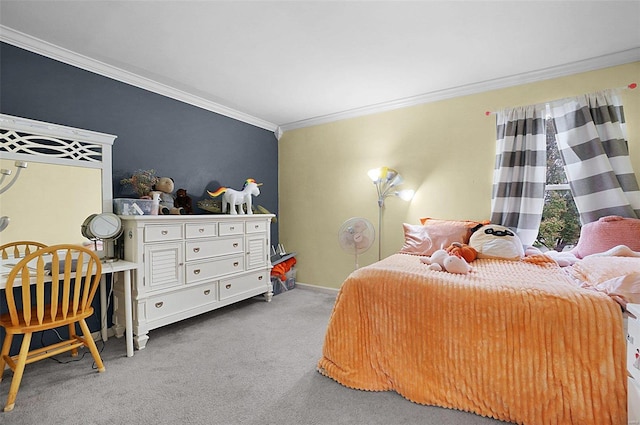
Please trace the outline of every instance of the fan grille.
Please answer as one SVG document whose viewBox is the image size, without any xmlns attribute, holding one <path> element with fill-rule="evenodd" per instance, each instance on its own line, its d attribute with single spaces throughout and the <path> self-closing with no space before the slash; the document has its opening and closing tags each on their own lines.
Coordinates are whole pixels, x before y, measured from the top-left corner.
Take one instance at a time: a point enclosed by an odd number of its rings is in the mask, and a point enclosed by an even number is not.
<svg viewBox="0 0 640 425">
<path fill-rule="evenodd" d="M 367 251 L 372 246 L 375 239 L 375 231 L 371 222 L 365 218 L 359 217 L 354 217 L 347 220 L 342 224 L 338 233 L 338 237 L 339 243 L 343 250 L 351 254 L 356 256 L 356 269 L 357 267 L 357 256 Z"/>
</svg>

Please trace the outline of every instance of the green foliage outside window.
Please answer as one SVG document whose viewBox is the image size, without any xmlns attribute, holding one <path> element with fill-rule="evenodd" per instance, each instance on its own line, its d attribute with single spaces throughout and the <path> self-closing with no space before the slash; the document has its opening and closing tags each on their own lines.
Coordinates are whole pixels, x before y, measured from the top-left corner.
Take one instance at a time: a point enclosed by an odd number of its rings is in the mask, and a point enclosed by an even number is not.
<svg viewBox="0 0 640 425">
<path fill-rule="evenodd" d="M 580 225 L 578 213 L 570 191 L 566 190 L 552 190 L 545 193 L 545 204 L 537 241 L 541 245 L 557 251 L 561 251 L 568 245 L 576 245 L 580 234 Z"/>
<path fill-rule="evenodd" d="M 570 190 L 554 190 L 545 190 L 544 208 L 536 245 L 546 247 L 560 252 L 568 245 L 575 245 L 579 239 L 581 225 L 578 212 Z M 555 128 L 553 120 L 547 120 L 546 150 L 547 154 L 547 185 L 567 185 L 568 181 L 564 171 L 564 164 L 560 155 L 555 138 Z"/>
</svg>

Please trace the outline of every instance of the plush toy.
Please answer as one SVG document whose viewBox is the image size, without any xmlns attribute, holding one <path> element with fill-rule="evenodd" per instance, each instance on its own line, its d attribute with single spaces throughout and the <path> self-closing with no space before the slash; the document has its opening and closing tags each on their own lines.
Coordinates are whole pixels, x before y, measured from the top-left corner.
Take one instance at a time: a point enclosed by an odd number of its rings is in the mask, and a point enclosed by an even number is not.
<svg viewBox="0 0 640 425">
<path fill-rule="evenodd" d="M 178 208 L 183 208 L 186 214 L 193 214 L 192 200 L 190 196 L 187 195 L 186 189 L 180 189 L 176 190 L 176 197 L 174 201 L 174 206 Z"/>
<path fill-rule="evenodd" d="M 458 242 L 453 242 L 450 246 L 446 248 L 447 253 L 460 257 L 464 259 L 469 263 L 473 262 L 477 257 L 478 253 L 475 249 L 467 244 L 465 244 Z"/>
<path fill-rule="evenodd" d="M 471 236 L 468 244 L 478 252 L 477 258 L 507 259 L 512 260 L 521 260 L 524 256 L 524 249 L 521 241 L 515 232 L 507 227 L 495 224 L 488 224 L 477 228 Z"/>
<path fill-rule="evenodd" d="M 160 206 L 159 207 L 159 214 L 167 215 L 169 214 L 178 215 L 185 214 L 185 208 L 175 206 L 175 200 L 173 196 L 174 182 L 172 178 L 166 177 L 160 177 L 153 186 L 152 191 L 150 194 L 153 198 L 155 195 L 159 195 Z"/>
<path fill-rule="evenodd" d="M 472 268 L 463 257 L 455 255 L 451 255 L 444 249 L 438 249 L 429 257 L 421 257 L 421 262 L 422 262 L 428 265 L 430 270 L 441 271 L 445 271 L 456 274 L 465 274 L 471 271 Z"/>
<path fill-rule="evenodd" d="M 256 183 L 254 179 L 250 178 L 245 181 L 242 192 L 226 187 L 221 187 L 214 192 L 208 191 L 206 192 L 212 197 L 223 195 L 222 202 L 222 213 L 225 213 L 228 208 L 230 214 L 245 214 L 244 206 L 246 205 L 246 214 L 253 214 L 252 205 L 252 196 L 257 196 L 261 193 L 259 187 L 263 183 Z"/>
</svg>

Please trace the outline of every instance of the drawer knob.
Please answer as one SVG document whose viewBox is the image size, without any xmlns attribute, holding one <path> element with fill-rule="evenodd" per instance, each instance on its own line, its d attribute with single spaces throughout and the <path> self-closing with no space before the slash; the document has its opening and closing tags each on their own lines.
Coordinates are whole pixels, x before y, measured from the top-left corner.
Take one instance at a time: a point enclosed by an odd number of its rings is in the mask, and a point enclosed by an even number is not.
<svg viewBox="0 0 640 425">
<path fill-rule="evenodd" d="M 196 269 L 192 272 L 196 275 L 197 275 L 199 274 L 201 270 L 200 269 Z"/>
<path fill-rule="evenodd" d="M 208 289 L 204 291 L 204 295 L 209 295 L 211 291 Z"/>
<path fill-rule="evenodd" d="M 234 267 L 238 267 L 239 263 L 240 262 L 234 262 L 233 265 Z"/>
<path fill-rule="evenodd" d="M 233 243 L 233 247 L 236 248 L 238 247 L 238 243 Z"/>
<path fill-rule="evenodd" d="M 236 229 L 235 228 L 234 226 L 230 226 L 230 230 L 232 231 Z"/>
<path fill-rule="evenodd" d="M 263 278 L 263 277 L 261 274 L 259 277 L 258 275 L 258 280 L 262 280 Z"/>
<path fill-rule="evenodd" d="M 194 249 L 193 247 L 193 252 L 196 253 L 197 253 L 201 250 L 200 249 L 199 247 L 195 247 Z"/>
<path fill-rule="evenodd" d="M 162 235 L 167 235 L 168 233 L 168 231 L 166 230 L 164 230 L 162 231 L 161 232 Z"/>
<path fill-rule="evenodd" d="M 155 302 L 155 307 L 157 308 L 161 308 L 163 306 L 163 302 L 157 302 L 156 304 Z"/>
<path fill-rule="evenodd" d="M 204 228 L 200 228 L 197 230 L 201 233 L 203 233 L 205 229 Z"/>
<path fill-rule="evenodd" d="M 256 224 L 254 227 L 255 229 L 259 229 L 260 226 Z"/>
<path fill-rule="evenodd" d="M 232 285 L 231 284 L 227 284 L 225 287 L 226 289 L 230 289 Z"/>
</svg>

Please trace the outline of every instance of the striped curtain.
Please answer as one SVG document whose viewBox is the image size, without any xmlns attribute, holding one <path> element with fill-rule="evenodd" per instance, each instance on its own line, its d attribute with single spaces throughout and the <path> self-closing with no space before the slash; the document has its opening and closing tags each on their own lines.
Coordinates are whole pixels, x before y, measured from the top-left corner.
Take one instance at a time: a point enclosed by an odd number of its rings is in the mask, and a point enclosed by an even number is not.
<svg viewBox="0 0 640 425">
<path fill-rule="evenodd" d="M 497 113 L 497 136 L 496 157 L 494 170 L 491 212 L 491 222 L 512 228 L 518 235 L 524 246 L 531 246 L 537 237 L 543 209 L 546 178 L 546 150 L 545 107 L 538 105 L 506 109 Z"/>
<path fill-rule="evenodd" d="M 556 129 L 556 138 L 565 166 L 565 170 L 580 217 L 583 225 L 608 215 L 616 215 L 633 218 L 640 218 L 640 189 L 630 161 L 623 107 L 619 97 L 614 91 L 609 90 L 554 102 L 550 106 Z"/>
</svg>

